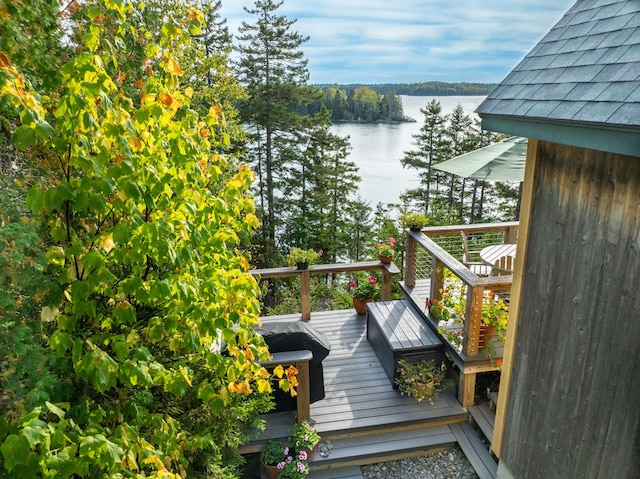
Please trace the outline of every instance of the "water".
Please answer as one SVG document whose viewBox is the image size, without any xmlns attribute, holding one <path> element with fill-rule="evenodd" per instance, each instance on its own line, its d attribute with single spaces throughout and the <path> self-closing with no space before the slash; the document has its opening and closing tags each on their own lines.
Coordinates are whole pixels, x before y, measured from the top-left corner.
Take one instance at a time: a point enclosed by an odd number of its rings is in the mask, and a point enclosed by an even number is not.
<svg viewBox="0 0 640 479">
<path fill-rule="evenodd" d="M 443 114 L 450 114 L 459 103 L 466 113 L 473 118 L 478 118 L 473 112 L 485 97 L 481 96 L 444 96 L 436 97 L 414 96 L 402 96 L 404 114 L 415 119 L 416 123 L 385 124 L 339 123 L 332 126 L 332 132 L 343 137 L 349 136 L 352 149 L 348 160 L 354 162 L 359 168 L 359 174 L 362 179 L 360 186 L 360 196 L 374 208 L 378 202 L 389 203 L 398 203 L 401 192 L 419 185 L 416 170 L 403 168 L 400 161 L 406 151 L 414 149 L 412 135 L 417 134 L 424 122 L 424 117 L 420 112 L 433 98 L 440 102 Z"/>
</svg>

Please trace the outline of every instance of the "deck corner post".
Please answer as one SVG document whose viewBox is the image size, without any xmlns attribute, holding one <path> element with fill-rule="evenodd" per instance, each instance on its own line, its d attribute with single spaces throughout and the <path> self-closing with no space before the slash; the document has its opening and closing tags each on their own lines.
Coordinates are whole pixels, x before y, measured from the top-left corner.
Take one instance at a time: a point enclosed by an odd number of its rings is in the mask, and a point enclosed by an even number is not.
<svg viewBox="0 0 640 479">
<path fill-rule="evenodd" d="M 464 374 L 464 370 L 460 372 L 458 395 L 458 399 L 462 406 L 466 408 L 474 405 L 475 391 L 476 377 L 476 373 Z"/>
<path fill-rule="evenodd" d="M 311 419 L 310 414 L 310 388 L 309 365 L 309 361 L 296 362 L 296 369 L 298 369 L 298 373 L 297 378 L 298 378 L 297 399 L 297 423 L 300 425 L 304 419 L 308 421 Z"/>
<path fill-rule="evenodd" d="M 476 356 L 479 352 L 480 332 L 480 328 L 482 321 L 482 299 L 484 291 L 484 286 L 479 286 L 467 285 L 467 297 L 464 328 L 465 332 L 463 339 L 463 353 L 468 356 Z"/>
<path fill-rule="evenodd" d="M 417 241 L 412 235 L 408 234 L 407 239 L 407 249 L 405 275 L 405 282 L 406 286 L 410 287 L 414 287 L 416 282 L 417 254 Z"/>
</svg>

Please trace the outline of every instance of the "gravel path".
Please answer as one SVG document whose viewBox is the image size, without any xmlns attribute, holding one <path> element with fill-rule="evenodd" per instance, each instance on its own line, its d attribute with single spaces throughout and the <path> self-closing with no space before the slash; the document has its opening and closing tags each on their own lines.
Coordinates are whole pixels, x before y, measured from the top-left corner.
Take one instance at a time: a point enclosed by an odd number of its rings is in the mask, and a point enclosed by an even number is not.
<svg viewBox="0 0 640 479">
<path fill-rule="evenodd" d="M 364 479 L 461 479 L 478 479 L 477 475 L 463 452 L 457 446 L 446 451 L 417 457 L 368 465 L 361 467 Z"/>
</svg>

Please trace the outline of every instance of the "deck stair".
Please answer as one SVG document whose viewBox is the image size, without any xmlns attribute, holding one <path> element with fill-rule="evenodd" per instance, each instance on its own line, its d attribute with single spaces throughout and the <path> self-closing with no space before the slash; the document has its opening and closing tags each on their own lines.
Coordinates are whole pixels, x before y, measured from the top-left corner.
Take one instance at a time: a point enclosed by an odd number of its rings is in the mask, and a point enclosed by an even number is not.
<svg viewBox="0 0 640 479">
<path fill-rule="evenodd" d="M 487 445 L 482 440 L 475 428 L 469 422 L 461 423 L 449 426 L 453 433 L 456 439 L 458 444 L 470 462 L 480 479 L 496 479 L 498 466 L 496 461 L 489 451 Z"/>
<path fill-rule="evenodd" d="M 327 457 L 321 457 L 318 453 L 310 464 L 313 471 L 321 471 L 401 459 L 411 457 L 418 456 L 451 448 L 456 444 L 456 438 L 448 425 L 433 427 L 399 431 L 382 434 L 372 434 L 350 438 L 332 440 L 333 449 Z"/>
<path fill-rule="evenodd" d="M 479 405 L 468 408 L 472 420 L 480 429 L 490 444 L 493 438 L 493 435 L 495 419 L 495 412 L 490 407 L 488 401 Z"/>
</svg>

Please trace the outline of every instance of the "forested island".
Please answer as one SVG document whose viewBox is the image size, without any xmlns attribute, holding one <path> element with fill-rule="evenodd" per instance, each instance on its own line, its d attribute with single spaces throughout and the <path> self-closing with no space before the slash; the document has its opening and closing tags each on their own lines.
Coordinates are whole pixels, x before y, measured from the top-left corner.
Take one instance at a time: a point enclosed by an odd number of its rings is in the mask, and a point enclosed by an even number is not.
<svg viewBox="0 0 640 479">
<path fill-rule="evenodd" d="M 494 88 L 496 84 L 466 83 L 423 82 L 425 83 L 379 84 L 361 85 L 357 84 L 339 85 L 316 85 L 322 92 L 322 98 L 304 106 L 300 113 L 313 115 L 319 112 L 322 107 L 329 109 L 331 121 L 364 122 L 412 122 L 416 120 L 405 115 L 403 109 L 400 95 L 417 96 L 486 95 Z"/>
</svg>

